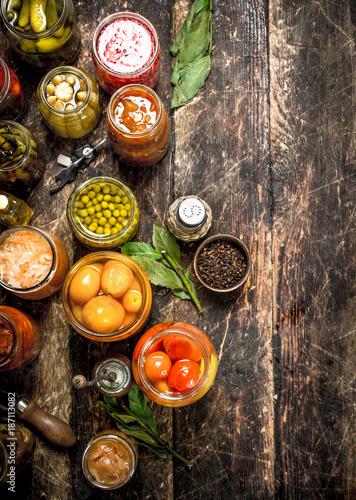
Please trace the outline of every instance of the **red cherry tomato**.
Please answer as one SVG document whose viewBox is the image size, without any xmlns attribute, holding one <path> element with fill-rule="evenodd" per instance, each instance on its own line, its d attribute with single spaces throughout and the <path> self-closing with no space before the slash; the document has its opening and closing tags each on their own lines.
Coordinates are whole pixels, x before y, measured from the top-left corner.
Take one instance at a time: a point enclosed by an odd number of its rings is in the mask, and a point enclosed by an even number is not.
<svg viewBox="0 0 356 500">
<path fill-rule="evenodd" d="M 172 367 L 169 373 L 167 380 L 168 385 L 173 388 L 177 389 L 181 392 L 185 392 L 191 389 L 196 386 L 200 379 L 201 375 L 200 369 L 199 365 L 195 362 L 190 360 L 178 360 Z"/>
<path fill-rule="evenodd" d="M 200 349 L 197 344 L 185 337 L 181 335 L 170 335 L 164 338 L 163 345 L 166 352 L 170 358 L 173 362 L 178 360 L 187 359 L 197 362 L 202 358 L 202 354 Z"/>
<path fill-rule="evenodd" d="M 166 353 L 161 351 L 157 351 L 147 355 L 144 366 L 146 373 L 147 377 L 154 381 L 159 381 L 164 380 L 168 377 L 172 364 L 170 359 Z"/>
</svg>

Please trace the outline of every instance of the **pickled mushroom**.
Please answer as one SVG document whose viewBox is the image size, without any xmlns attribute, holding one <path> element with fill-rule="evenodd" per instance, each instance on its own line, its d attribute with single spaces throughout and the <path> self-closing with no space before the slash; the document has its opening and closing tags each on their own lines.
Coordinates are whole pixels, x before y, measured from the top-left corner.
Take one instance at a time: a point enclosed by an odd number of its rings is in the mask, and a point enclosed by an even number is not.
<svg viewBox="0 0 356 500">
<path fill-rule="evenodd" d="M 88 468 L 90 473 L 95 480 L 101 483 L 108 484 L 113 484 L 119 481 L 123 481 L 129 473 L 130 467 L 130 461 L 128 453 L 122 445 L 113 441 L 102 441 L 102 442 L 95 444 L 90 451 L 88 461 Z"/>
</svg>

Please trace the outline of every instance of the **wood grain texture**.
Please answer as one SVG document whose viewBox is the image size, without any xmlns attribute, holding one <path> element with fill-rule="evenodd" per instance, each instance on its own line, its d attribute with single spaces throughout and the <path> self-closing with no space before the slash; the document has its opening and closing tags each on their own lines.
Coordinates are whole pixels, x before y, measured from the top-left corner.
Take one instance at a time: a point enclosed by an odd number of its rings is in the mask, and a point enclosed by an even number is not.
<svg viewBox="0 0 356 500">
<path fill-rule="evenodd" d="M 0 376 L 1 386 L 13 385 L 17 393 L 36 400 L 43 408 L 70 423 L 79 440 L 71 450 L 54 449 L 36 433 L 37 447 L 32 463 L 19 477 L 17 498 L 23 500 L 78 500 L 99 499 L 176 500 L 353 499 L 356 495 L 354 399 L 355 395 L 355 351 L 354 282 L 355 278 L 354 197 L 356 150 L 356 83 L 355 44 L 356 9 L 352 0 L 228 0 L 214 1 L 212 73 L 197 96 L 186 106 L 171 112 L 173 58 L 168 51 L 192 4 L 192 0 L 113 0 L 76 0 L 75 7 L 83 45 L 75 65 L 95 75 L 91 54 L 92 35 L 101 18 L 120 10 L 139 12 L 156 26 L 162 49 L 162 70 L 156 90 L 165 104 L 171 123 L 171 146 L 165 158 L 152 168 L 138 170 L 120 165 L 108 144 L 89 167 L 54 197 L 47 194 L 59 167 L 54 163 L 59 153 L 66 154 L 86 142 L 95 143 L 104 136 L 109 96 L 100 90 L 103 113 L 98 126 L 87 138 L 76 141 L 57 138 L 45 127 L 33 98 L 40 77 L 24 73 L 1 36 L 0 51 L 18 74 L 31 100 L 23 121 L 33 132 L 47 164 L 46 173 L 27 201 L 34 210 L 33 225 L 54 232 L 65 244 L 72 263 L 89 253 L 73 236 L 64 213 L 68 198 L 75 186 L 92 176 L 103 175 L 115 176 L 130 186 L 138 199 L 142 218 L 135 240 L 151 242 L 153 220 L 163 226 L 167 209 L 176 197 L 195 193 L 208 202 L 214 212 L 210 234 L 229 233 L 241 238 L 251 250 L 252 273 L 242 291 L 223 298 L 198 286 L 198 294 L 205 311 L 199 316 L 191 302 L 178 299 L 166 290 L 154 286 L 154 303 L 147 329 L 163 321 L 184 319 L 208 333 L 217 351 L 219 366 L 216 382 L 204 398 L 188 407 L 172 409 L 153 404 L 161 436 L 195 464 L 191 471 L 172 458 L 162 459 L 146 448 L 140 448 L 139 465 L 133 480 L 117 492 L 102 492 L 90 487 L 81 472 L 81 459 L 86 444 L 96 432 L 115 426 L 96 402 L 93 391 L 73 391 L 69 385 L 74 374 L 90 375 L 96 361 L 109 353 L 120 352 L 130 357 L 140 333 L 125 341 L 106 345 L 88 341 L 69 327 L 62 310 L 60 292 L 45 300 L 30 303 L 0 291 L 0 301 L 34 315 L 43 328 L 45 341 L 41 353 L 31 365 Z M 192 263 L 197 244 L 180 243 L 183 261 L 196 283 Z"/>
</svg>

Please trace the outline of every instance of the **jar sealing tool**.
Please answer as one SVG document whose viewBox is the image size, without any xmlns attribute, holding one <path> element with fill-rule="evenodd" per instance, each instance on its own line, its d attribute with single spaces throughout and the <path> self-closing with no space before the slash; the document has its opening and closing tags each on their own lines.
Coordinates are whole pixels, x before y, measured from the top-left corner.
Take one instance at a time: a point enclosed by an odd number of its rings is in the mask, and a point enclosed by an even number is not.
<svg viewBox="0 0 356 500">
<path fill-rule="evenodd" d="M 106 143 L 107 136 L 95 145 L 87 144 L 78 149 L 74 150 L 72 157 L 70 157 L 60 154 L 57 159 L 57 162 L 65 167 L 54 178 L 60 183 L 50 189 L 50 193 L 52 194 L 60 190 L 65 184 L 73 181 L 78 171 L 89 166 L 96 156 L 96 150 Z"/>
</svg>

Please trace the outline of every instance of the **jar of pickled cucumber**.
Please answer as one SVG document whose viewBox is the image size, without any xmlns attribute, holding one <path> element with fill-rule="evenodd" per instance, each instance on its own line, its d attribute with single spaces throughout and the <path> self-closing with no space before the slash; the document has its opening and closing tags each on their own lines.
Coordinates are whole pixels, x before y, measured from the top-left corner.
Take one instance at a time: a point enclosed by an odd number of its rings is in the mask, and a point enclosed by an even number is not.
<svg viewBox="0 0 356 500">
<path fill-rule="evenodd" d="M 0 121 L 0 184 L 1 188 L 11 193 L 22 197 L 26 197 L 30 191 L 39 181 L 44 173 L 45 165 L 38 152 L 37 145 L 31 132 L 21 124 L 11 121 Z"/>
<path fill-rule="evenodd" d="M 128 187 L 117 179 L 102 176 L 90 179 L 78 186 L 70 196 L 67 206 L 67 215 L 70 226 L 79 241 L 88 247 L 113 249 L 133 239 L 137 231 L 139 222 L 139 209 L 136 197 Z"/>
<path fill-rule="evenodd" d="M 83 137 L 92 131 L 96 126 L 100 118 L 99 95 L 98 86 L 91 76 L 84 70 L 69 66 L 62 66 L 51 71 L 43 77 L 37 89 L 36 96 L 37 105 L 47 125 L 53 132 L 62 137 L 75 139 Z"/>
<path fill-rule="evenodd" d="M 80 33 L 75 22 L 74 6 L 72 0 L 1 0 L 0 17 L 1 28 L 16 56 L 24 63 L 34 68 L 42 70 L 47 70 L 60 65 L 71 63 L 77 55 L 80 47 Z"/>
</svg>

